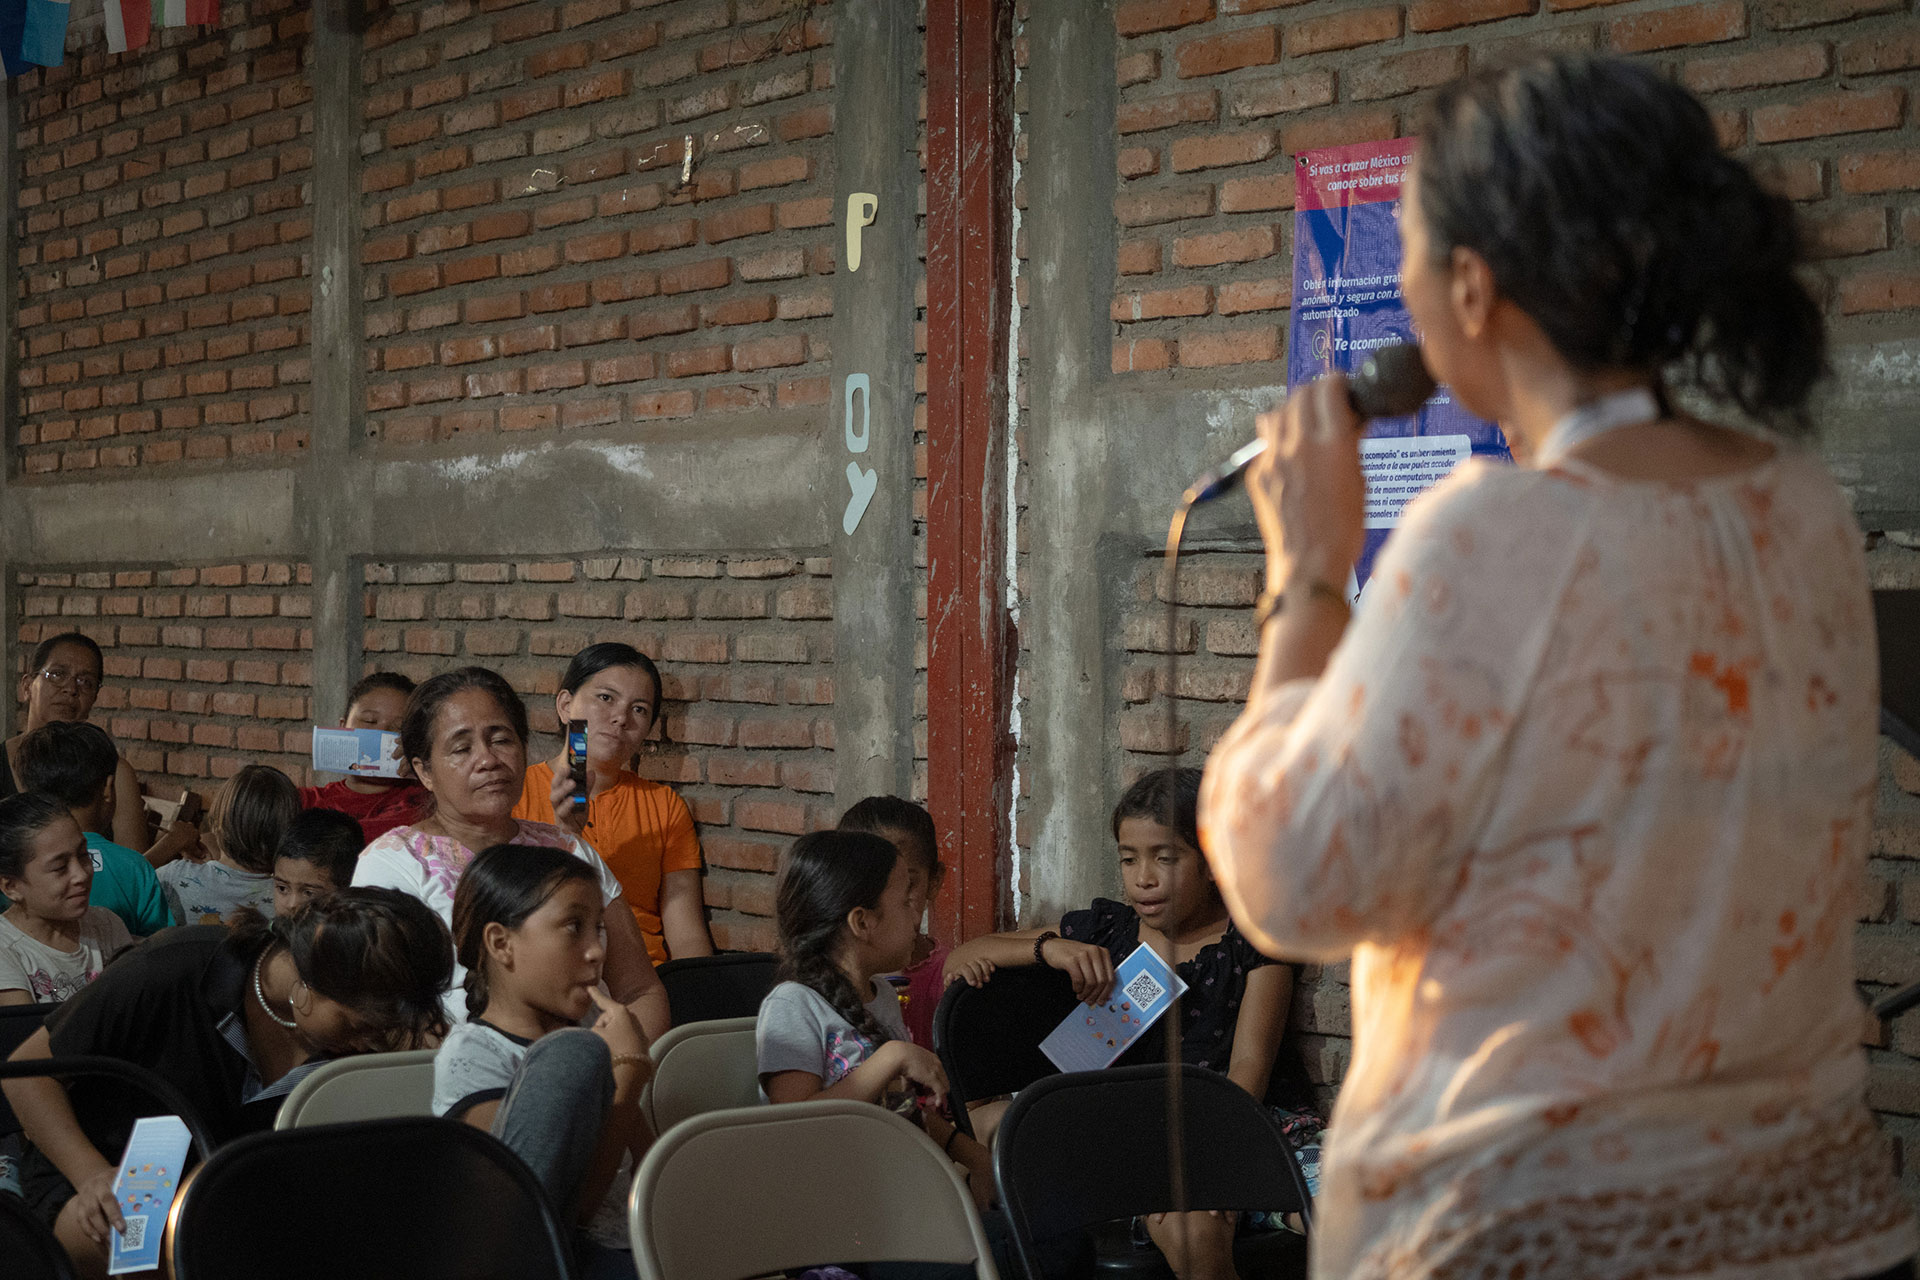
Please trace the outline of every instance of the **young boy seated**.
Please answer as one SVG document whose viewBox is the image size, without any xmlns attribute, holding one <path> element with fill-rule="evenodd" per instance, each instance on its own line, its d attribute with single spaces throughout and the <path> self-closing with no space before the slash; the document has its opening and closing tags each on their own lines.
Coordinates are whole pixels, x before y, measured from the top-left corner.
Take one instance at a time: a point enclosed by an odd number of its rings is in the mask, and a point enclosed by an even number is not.
<svg viewBox="0 0 1920 1280">
<path fill-rule="evenodd" d="M 317 808 L 303 811 L 293 821 L 278 847 L 272 873 L 274 917 L 289 916 L 317 896 L 350 886 L 356 863 L 365 842 L 360 824 L 348 814 L 333 809 Z"/>
<path fill-rule="evenodd" d="M 298 798 L 303 809 L 334 809 L 346 814 L 359 822 L 365 841 L 370 843 L 394 828 L 408 824 L 421 816 L 428 793 L 412 778 L 395 779 L 352 775 L 321 787 L 301 787 Z M 350 691 L 348 708 L 340 727 L 398 733 L 415 683 L 403 674 L 381 671 L 364 676 Z"/>
<path fill-rule="evenodd" d="M 120 757 L 108 733 L 91 723 L 55 721 L 25 735 L 18 746 L 19 780 L 24 792 L 50 797 L 66 808 L 83 833 L 94 873 L 89 894 L 89 905 L 107 908 L 120 918 L 134 937 L 144 937 L 174 923 L 155 871 L 144 856 L 107 838 L 116 809 L 116 775 Z"/>
</svg>

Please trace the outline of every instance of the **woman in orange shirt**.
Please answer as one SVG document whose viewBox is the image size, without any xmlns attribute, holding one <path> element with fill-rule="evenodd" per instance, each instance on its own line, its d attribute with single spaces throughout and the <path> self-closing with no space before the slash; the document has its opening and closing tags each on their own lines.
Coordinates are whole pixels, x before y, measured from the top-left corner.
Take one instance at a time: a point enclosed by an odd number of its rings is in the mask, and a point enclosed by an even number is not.
<svg viewBox="0 0 1920 1280">
<path fill-rule="evenodd" d="M 667 960 L 714 953 L 704 914 L 700 851 L 691 815 L 684 801 L 667 785 L 640 778 L 628 768 L 656 720 L 663 690 L 658 670 L 648 657 L 628 644 L 606 641 L 589 646 L 572 659 L 554 699 L 563 734 L 563 750 L 551 761 L 528 767 L 522 797 L 512 814 L 517 818 L 552 823 L 577 834 L 600 854 L 621 882 L 655 965 Z M 564 745 L 565 725 L 571 719 L 585 719 L 588 729 L 588 802 L 584 815 L 564 800 L 558 813 L 552 803 L 554 777 L 562 775 L 562 797 L 572 794 Z"/>
</svg>

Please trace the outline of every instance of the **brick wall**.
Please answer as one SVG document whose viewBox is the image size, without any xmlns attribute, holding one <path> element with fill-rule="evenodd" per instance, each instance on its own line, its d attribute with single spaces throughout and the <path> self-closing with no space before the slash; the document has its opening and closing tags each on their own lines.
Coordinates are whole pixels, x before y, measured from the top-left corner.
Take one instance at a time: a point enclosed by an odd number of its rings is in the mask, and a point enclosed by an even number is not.
<svg viewBox="0 0 1920 1280">
<path fill-rule="evenodd" d="M 17 573 L 20 624 L 12 668 L 23 673 L 34 644 L 57 633 L 80 630 L 103 648 L 104 679 L 91 720 L 109 730 L 142 778 L 184 784 L 208 798 L 218 783 L 248 763 L 270 763 L 304 784 L 310 755 L 311 574 L 304 564 L 267 561 L 186 567 L 174 565 Z"/>
<path fill-rule="evenodd" d="M 364 200 L 368 356 L 367 433 L 393 445 L 525 429 L 596 427 L 713 415 L 793 410 L 824 419 L 833 244 L 831 15 L 812 0 L 725 0 L 667 5 L 619 0 L 438 0 L 393 5 L 367 33 Z"/>
<path fill-rule="evenodd" d="M 1801 204 L 1821 266 L 1817 275 L 1841 337 L 1920 307 L 1920 148 L 1911 85 L 1920 50 L 1912 0 L 1730 0 L 1676 5 L 1663 0 L 1415 0 L 1408 4 L 1301 4 L 1278 0 L 1122 0 L 1117 6 L 1118 253 L 1112 367 L 1116 373 L 1250 366 L 1244 374 L 1282 381 L 1291 260 L 1292 155 L 1304 149 L 1399 136 L 1412 130 L 1417 106 L 1434 85 L 1528 49 L 1592 48 L 1648 58 L 1699 93 L 1716 115 L 1725 143 Z"/>
<path fill-rule="evenodd" d="M 532 758 L 547 759 L 559 751 L 553 696 L 569 659 L 586 644 L 609 639 L 633 644 L 655 658 L 662 670 L 666 698 L 661 725 L 639 763 L 643 775 L 672 784 L 693 809 L 707 861 L 706 892 L 716 944 L 727 948 L 771 950 L 772 873 L 779 850 L 797 834 L 833 824 L 833 656 L 831 563 L 824 558 L 750 553 L 724 556 L 617 556 L 518 562 L 408 563 L 367 567 L 366 669 L 396 669 L 418 679 L 461 665 L 478 664 L 500 671 L 526 698 L 534 731 Z"/>
<path fill-rule="evenodd" d="M 296 452 L 307 445 L 309 292 L 304 254 L 311 231 L 303 184 L 311 163 L 311 84 L 304 66 L 310 15 L 290 0 L 229 0 L 218 30 L 175 30 L 138 58 L 109 56 L 97 41 L 66 65 L 20 77 L 10 89 L 19 102 L 19 327 L 23 409 L 15 451 L 25 474 L 134 467 Z"/>
</svg>

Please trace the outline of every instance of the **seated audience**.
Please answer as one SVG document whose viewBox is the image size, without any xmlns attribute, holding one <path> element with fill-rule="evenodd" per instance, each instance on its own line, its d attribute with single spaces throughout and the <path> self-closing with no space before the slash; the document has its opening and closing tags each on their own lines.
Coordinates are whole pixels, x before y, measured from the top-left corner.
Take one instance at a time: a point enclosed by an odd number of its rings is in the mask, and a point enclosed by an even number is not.
<svg viewBox="0 0 1920 1280">
<path fill-rule="evenodd" d="M 401 733 L 403 753 L 429 795 L 429 811 L 417 821 L 391 830 L 365 848 L 354 872 L 354 884 L 397 888 L 418 898 L 449 922 L 456 886 L 478 850 L 498 844 L 560 848 L 587 863 L 596 874 L 607 907 L 605 980 L 616 1001 L 630 1005 L 649 1036 L 659 1036 L 671 1023 L 665 991 L 652 967 L 633 912 L 626 907 L 619 882 L 590 845 L 552 825 L 513 818 L 513 808 L 523 793 L 528 729 L 525 705 L 502 676 L 485 668 L 467 667 L 436 676 L 421 685 L 409 701 Z M 451 1021 L 464 1020 L 464 1010 L 451 1001 L 448 1011 Z M 464 981 L 464 967 L 455 963 L 454 979 Z"/>
<path fill-rule="evenodd" d="M 83 833 L 93 870 L 89 904 L 113 911 L 136 938 L 148 935 L 175 923 L 152 865 L 140 854 L 113 842 L 101 833 L 111 828 L 118 753 L 106 731 L 86 722 L 55 721 L 27 734 L 19 744 L 19 779 L 25 792 L 49 796 L 65 806 Z"/>
<path fill-rule="evenodd" d="M 1125 793 L 1112 815 L 1125 902 L 1096 898 L 1089 909 L 1067 913 L 1056 928 L 990 935 L 961 944 L 948 956 L 946 976 L 981 986 L 997 968 L 1044 963 L 1070 974 L 1082 1000 L 1103 1001 L 1111 990 L 1115 967 L 1144 942 L 1189 984 L 1182 1001 L 1181 1059 L 1223 1073 L 1274 1110 L 1312 1189 L 1317 1188 L 1320 1133 L 1325 1127 L 1296 1054 L 1281 1054 L 1296 968 L 1258 953 L 1233 924 L 1199 846 L 1196 819 L 1200 769 L 1162 769 L 1140 777 Z M 1149 1233 L 1180 1277 L 1231 1277 L 1231 1219 L 1194 1213 L 1188 1222 L 1190 1257 L 1180 1257 L 1177 1234 L 1161 1214 L 1149 1221 Z M 1121 1065 L 1165 1060 L 1164 1024 L 1155 1024 L 1118 1060 Z"/>
<path fill-rule="evenodd" d="M 54 722 L 87 720 L 102 685 L 104 669 L 100 645 L 81 632 L 68 632 L 45 639 L 35 649 L 19 687 L 26 711 L 24 731 L 7 740 L 0 756 L 0 799 L 25 788 L 16 782 L 19 771 L 19 747 L 26 734 Z M 192 823 L 177 821 L 156 841 L 152 839 L 138 778 L 132 766 L 121 756 L 116 763 L 112 828 L 102 832 L 122 846 L 141 851 L 154 867 L 161 866 L 193 848 L 199 835 Z"/>
<path fill-rule="evenodd" d="M 302 809 L 334 809 L 354 817 L 369 842 L 419 816 L 425 808 L 426 793 L 413 778 L 394 779 L 351 775 L 321 787 L 300 787 L 299 798 Z M 402 674 L 380 671 L 364 676 L 351 690 L 342 728 L 367 729 L 399 733 L 408 699 L 415 687 L 414 682 Z"/>
<path fill-rule="evenodd" d="M 15 1061 L 93 1054 L 121 1058 L 161 1075 L 178 1089 L 216 1143 L 270 1128 L 285 1096 L 315 1066 L 330 1057 L 426 1047 L 446 1030 L 439 999 L 449 977 L 450 945 L 444 924 L 413 898 L 387 890 L 346 890 L 320 898 L 287 920 L 244 911 L 234 927 L 180 927 L 146 941 L 55 1012 L 11 1057 Z M 112 1190 L 115 1168 L 137 1115 L 154 1110 L 111 1081 L 32 1078 L 5 1081 L 4 1089 L 31 1142 L 22 1166 L 24 1197 L 37 1216 L 51 1225 L 83 1277 L 104 1275 L 109 1231 L 124 1224 Z"/>
<path fill-rule="evenodd" d="M 316 897 L 349 886 L 363 845 L 362 829 L 353 817 L 333 809 L 308 809 L 295 816 L 277 848 L 272 875 L 274 916 L 289 915 Z"/>
<path fill-rule="evenodd" d="M 452 905 L 457 960 L 463 967 L 467 1021 L 452 1028 L 436 1055 L 433 1110 L 491 1132 L 525 1159 L 566 1218 L 582 1227 L 577 1247 L 586 1276 L 634 1276 L 625 1209 L 633 1168 L 653 1139 L 640 1110 L 641 1091 L 652 1073 L 646 1038 L 631 1012 L 601 992 L 603 899 L 595 872 L 588 864 L 557 848 L 497 845 L 478 853 L 461 880 Z M 597 1006 L 601 1013 L 589 1030 L 581 1022 Z"/>
<path fill-rule="evenodd" d="M 691 814 L 683 800 L 667 785 L 641 778 L 630 767 L 657 719 L 663 690 L 658 670 L 647 656 L 627 644 L 604 642 L 588 646 L 570 661 L 554 699 L 562 735 L 562 750 L 550 761 L 531 764 L 514 817 L 554 824 L 580 835 L 599 852 L 621 883 L 626 902 L 639 925 L 653 963 L 714 953 L 704 913 L 700 850 Z M 584 719 L 588 730 L 588 807 L 577 812 L 565 745 L 568 720 Z"/>
<path fill-rule="evenodd" d="M 12 901 L 0 918 L 0 1005 L 63 1002 L 99 977 L 112 957 L 134 941 L 120 917 L 104 907 L 88 905 L 94 870 L 85 840 L 67 808 L 55 798 L 22 793 L 0 801 L 0 890 Z"/>
<path fill-rule="evenodd" d="M 994 1195 L 988 1151 L 939 1114 L 949 1087 L 940 1059 L 908 1037 L 895 992 L 880 975 L 898 971 L 908 961 L 919 924 L 910 899 L 910 860 L 883 838 L 862 832 L 832 831 L 808 834 L 794 841 L 777 879 L 775 908 L 780 954 L 779 982 L 761 1003 L 756 1030 L 757 1067 L 763 1096 L 774 1104 L 838 1097 L 883 1105 L 914 1118 L 954 1161 L 966 1167 L 976 1204 L 985 1210 Z"/>
<path fill-rule="evenodd" d="M 856 803 L 839 819 L 838 830 L 873 833 L 892 843 L 907 861 L 909 877 L 909 903 L 917 928 L 910 960 L 902 972 L 906 980 L 902 1016 L 913 1043 L 932 1050 L 934 1016 L 946 986 L 944 966 L 951 949 L 926 933 L 925 908 L 937 895 L 946 870 L 938 855 L 937 838 L 932 818 L 922 806 L 895 796 L 874 796 Z"/>
<path fill-rule="evenodd" d="M 299 810 L 297 789 L 286 775 L 268 765 L 246 765 L 220 787 L 209 807 L 203 840 L 211 857 L 201 862 L 183 858 L 160 869 L 159 876 L 174 918 L 183 923 L 218 923 L 243 906 L 271 914 L 274 905 L 271 875 L 279 843 Z"/>
</svg>

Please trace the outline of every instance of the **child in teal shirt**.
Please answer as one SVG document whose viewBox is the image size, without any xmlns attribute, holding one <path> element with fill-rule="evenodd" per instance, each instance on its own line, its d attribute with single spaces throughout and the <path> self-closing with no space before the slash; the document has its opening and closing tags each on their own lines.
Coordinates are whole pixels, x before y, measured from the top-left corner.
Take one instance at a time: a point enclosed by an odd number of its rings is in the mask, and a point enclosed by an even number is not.
<svg viewBox="0 0 1920 1280">
<path fill-rule="evenodd" d="M 88 905 L 105 907 L 121 918 L 130 933 L 141 938 L 175 923 L 154 870 L 145 857 L 98 834 L 110 829 L 115 805 L 114 781 L 119 755 L 108 733 L 88 722 L 52 722 L 26 735 L 18 745 L 19 779 L 22 791 L 44 795 L 65 806 L 84 833 L 94 870 Z"/>
</svg>

